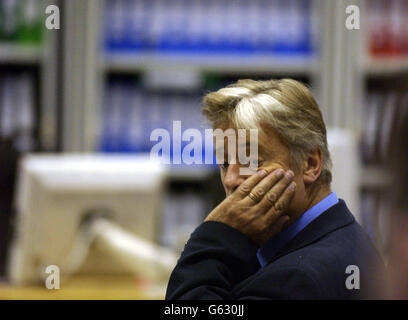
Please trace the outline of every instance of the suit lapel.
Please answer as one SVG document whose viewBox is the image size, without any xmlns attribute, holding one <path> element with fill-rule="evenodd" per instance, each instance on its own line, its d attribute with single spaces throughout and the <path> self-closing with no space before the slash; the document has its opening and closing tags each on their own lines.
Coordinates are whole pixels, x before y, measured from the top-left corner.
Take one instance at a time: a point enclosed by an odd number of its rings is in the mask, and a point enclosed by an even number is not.
<svg viewBox="0 0 408 320">
<path fill-rule="evenodd" d="M 307 227 L 298 234 L 287 244 L 279 252 L 268 264 L 287 254 L 303 247 L 307 246 L 323 237 L 327 234 L 335 230 L 346 226 L 354 222 L 355 220 L 353 216 L 342 199 L 339 199 L 339 202 L 324 212 L 317 218 L 310 223 Z"/>
</svg>

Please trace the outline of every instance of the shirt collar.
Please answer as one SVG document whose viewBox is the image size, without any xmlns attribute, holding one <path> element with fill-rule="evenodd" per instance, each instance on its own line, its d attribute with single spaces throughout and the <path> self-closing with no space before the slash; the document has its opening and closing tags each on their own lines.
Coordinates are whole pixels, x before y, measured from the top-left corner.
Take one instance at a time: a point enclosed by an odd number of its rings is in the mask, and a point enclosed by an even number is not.
<svg viewBox="0 0 408 320">
<path fill-rule="evenodd" d="M 286 229 L 278 234 L 274 237 L 269 240 L 266 244 L 259 248 L 257 254 L 258 260 L 262 268 L 282 249 L 284 245 L 292 239 L 310 223 L 324 212 L 339 202 L 338 198 L 334 192 L 333 192 L 309 209 L 304 213 L 294 222 Z"/>
</svg>

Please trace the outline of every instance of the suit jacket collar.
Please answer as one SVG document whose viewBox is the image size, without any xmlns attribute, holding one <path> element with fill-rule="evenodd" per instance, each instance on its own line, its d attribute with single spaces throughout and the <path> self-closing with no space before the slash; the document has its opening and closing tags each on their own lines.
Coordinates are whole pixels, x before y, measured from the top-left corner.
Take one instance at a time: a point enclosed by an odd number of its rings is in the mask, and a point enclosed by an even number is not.
<svg viewBox="0 0 408 320">
<path fill-rule="evenodd" d="M 355 221 L 354 217 L 345 204 L 344 200 L 340 199 L 338 203 L 331 207 L 314 220 L 282 248 L 282 249 L 268 264 L 283 256 L 303 247 L 307 246 L 323 237 L 334 230 L 347 226 Z"/>
</svg>

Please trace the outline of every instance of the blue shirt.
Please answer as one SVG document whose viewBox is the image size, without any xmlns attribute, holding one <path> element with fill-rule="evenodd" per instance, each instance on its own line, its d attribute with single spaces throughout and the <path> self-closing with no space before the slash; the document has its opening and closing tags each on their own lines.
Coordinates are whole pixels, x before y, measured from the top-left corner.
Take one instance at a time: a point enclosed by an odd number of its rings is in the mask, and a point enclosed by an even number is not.
<svg viewBox="0 0 408 320">
<path fill-rule="evenodd" d="M 309 209 L 287 228 L 272 238 L 264 245 L 258 249 L 257 253 L 257 257 L 262 268 L 270 261 L 273 259 L 273 258 L 283 247 L 286 244 L 292 239 L 310 223 L 331 207 L 338 203 L 339 200 L 334 192 L 332 193 L 319 202 Z"/>
</svg>

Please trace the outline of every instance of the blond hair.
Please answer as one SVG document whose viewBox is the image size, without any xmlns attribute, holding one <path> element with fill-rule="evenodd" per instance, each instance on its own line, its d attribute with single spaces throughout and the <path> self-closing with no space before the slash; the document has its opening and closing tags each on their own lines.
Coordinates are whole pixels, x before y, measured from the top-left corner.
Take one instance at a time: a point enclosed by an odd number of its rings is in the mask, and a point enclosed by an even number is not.
<svg viewBox="0 0 408 320">
<path fill-rule="evenodd" d="M 329 185 L 332 179 L 331 172 L 332 166 L 327 142 L 326 129 L 321 112 L 314 98 L 306 86 L 296 80 L 290 79 L 259 81 L 244 79 L 214 92 L 209 93 L 204 97 L 202 113 L 209 121 L 214 129 L 227 125 L 231 125 L 235 128 L 258 129 L 261 135 L 266 136 L 265 127 L 270 128 L 277 134 L 289 149 L 292 165 L 296 168 L 301 168 L 301 164 L 309 152 L 320 148 L 323 155 L 323 164 L 321 174 L 318 181 Z"/>
</svg>

